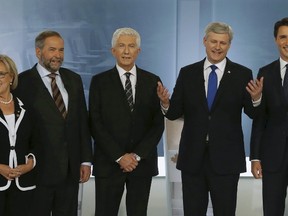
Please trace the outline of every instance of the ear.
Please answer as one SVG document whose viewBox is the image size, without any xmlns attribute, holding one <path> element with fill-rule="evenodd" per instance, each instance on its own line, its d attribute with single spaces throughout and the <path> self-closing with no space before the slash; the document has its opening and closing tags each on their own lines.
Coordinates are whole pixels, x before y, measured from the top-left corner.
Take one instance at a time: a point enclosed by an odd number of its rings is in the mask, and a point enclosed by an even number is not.
<svg viewBox="0 0 288 216">
<path fill-rule="evenodd" d="M 116 52 L 115 48 L 112 47 L 111 50 L 112 55 L 115 57 L 115 52 Z"/>
<path fill-rule="evenodd" d="M 41 49 L 37 47 L 36 46 L 35 53 L 37 58 L 40 59 L 41 53 Z"/>
<path fill-rule="evenodd" d="M 137 51 L 138 55 L 141 51 L 141 48 L 138 48 L 138 53 Z"/>
<path fill-rule="evenodd" d="M 207 40 L 204 36 L 203 38 L 203 43 L 204 47 Z"/>
</svg>

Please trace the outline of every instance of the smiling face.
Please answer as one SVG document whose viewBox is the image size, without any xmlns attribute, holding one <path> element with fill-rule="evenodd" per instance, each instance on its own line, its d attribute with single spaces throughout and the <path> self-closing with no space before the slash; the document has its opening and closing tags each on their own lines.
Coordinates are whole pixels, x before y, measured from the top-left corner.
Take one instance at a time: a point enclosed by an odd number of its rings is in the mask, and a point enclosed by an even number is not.
<svg viewBox="0 0 288 216">
<path fill-rule="evenodd" d="M 113 55 L 116 59 L 119 66 L 125 70 L 129 72 L 134 65 L 140 51 L 140 49 L 137 45 L 135 36 L 127 35 L 120 35 L 115 45 L 111 50 Z"/>
<path fill-rule="evenodd" d="M 56 36 L 52 36 L 47 38 L 46 37 L 43 48 L 41 49 L 37 47 L 36 50 L 36 55 L 39 60 L 39 63 L 45 68 L 49 71 L 53 73 L 57 71 L 58 71 L 62 64 L 64 59 L 64 42 L 62 38 Z"/>
<path fill-rule="evenodd" d="M 278 48 L 280 55 L 280 56 L 284 61 L 288 62 L 288 26 L 280 26 L 278 30 L 277 37 L 275 38 L 275 42 Z"/>
<path fill-rule="evenodd" d="M 10 74 L 3 62 L 0 62 L 0 97 L 3 98 L 7 98 L 10 92 L 10 84 L 13 80 L 13 77 L 11 73 Z"/>
<path fill-rule="evenodd" d="M 208 60 L 213 64 L 216 64 L 220 62 L 225 58 L 226 58 L 230 45 L 229 35 L 225 33 L 223 34 L 219 34 L 212 32 L 211 32 L 203 39 L 203 43 L 206 49 L 206 52 Z"/>
</svg>

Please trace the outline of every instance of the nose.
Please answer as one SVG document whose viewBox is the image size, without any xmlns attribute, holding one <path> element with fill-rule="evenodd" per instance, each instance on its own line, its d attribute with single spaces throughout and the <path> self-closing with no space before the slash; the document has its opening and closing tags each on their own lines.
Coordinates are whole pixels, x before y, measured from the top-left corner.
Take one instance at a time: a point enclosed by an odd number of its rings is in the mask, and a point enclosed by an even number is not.
<svg viewBox="0 0 288 216">
<path fill-rule="evenodd" d="M 221 49 L 221 44 L 220 43 L 216 43 L 216 48 L 217 50 Z"/>
<path fill-rule="evenodd" d="M 127 46 L 125 46 L 124 51 L 125 54 L 129 54 L 129 47 Z"/>
<path fill-rule="evenodd" d="M 57 58 L 61 58 L 63 54 L 62 55 L 63 52 L 58 50 L 56 52 L 55 50 L 55 55 Z"/>
</svg>

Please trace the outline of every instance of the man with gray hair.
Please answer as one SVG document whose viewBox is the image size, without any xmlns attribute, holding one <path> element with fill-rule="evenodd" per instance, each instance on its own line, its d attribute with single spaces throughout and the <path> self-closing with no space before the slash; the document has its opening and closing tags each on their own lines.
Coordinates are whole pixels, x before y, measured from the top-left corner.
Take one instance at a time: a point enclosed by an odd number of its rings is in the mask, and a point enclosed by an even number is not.
<svg viewBox="0 0 288 216">
<path fill-rule="evenodd" d="M 239 174 L 246 171 L 244 144 L 241 122 L 242 110 L 252 119 L 258 111 L 256 107 L 261 102 L 262 80 L 253 81 L 252 72 L 251 70 L 239 64 L 233 62 L 226 57 L 233 37 L 233 33 L 231 27 L 225 23 L 215 22 L 209 24 L 206 29 L 203 43 L 206 49 L 206 57 L 202 60 L 193 64 L 183 67 L 180 71 L 172 96 L 170 100 L 168 91 L 159 81 L 158 86 L 158 95 L 161 100 L 162 109 L 168 119 L 173 120 L 184 117 L 184 124 L 181 136 L 177 165 L 177 169 L 181 170 L 184 210 L 184 215 L 187 216 L 195 215 L 200 216 L 206 216 L 209 193 L 212 201 L 214 216 L 235 216 L 237 193 Z"/>
<path fill-rule="evenodd" d="M 91 133 L 94 139 L 94 165 L 93 174 L 95 175 L 96 195 L 96 206 L 95 215 L 100 216 L 117 216 L 124 189 L 126 186 L 126 210 L 128 216 L 146 216 L 152 177 L 158 175 L 157 156 L 157 146 L 163 133 L 164 125 L 163 116 L 161 112 L 160 101 L 157 95 L 157 82 L 161 82 L 159 77 L 136 66 L 135 62 L 140 51 L 140 35 L 134 29 L 128 28 L 119 28 L 113 34 L 111 51 L 116 60 L 116 66 L 108 71 L 95 75 L 92 79 L 90 87 L 89 104 L 89 114 L 91 129 Z"/>
</svg>

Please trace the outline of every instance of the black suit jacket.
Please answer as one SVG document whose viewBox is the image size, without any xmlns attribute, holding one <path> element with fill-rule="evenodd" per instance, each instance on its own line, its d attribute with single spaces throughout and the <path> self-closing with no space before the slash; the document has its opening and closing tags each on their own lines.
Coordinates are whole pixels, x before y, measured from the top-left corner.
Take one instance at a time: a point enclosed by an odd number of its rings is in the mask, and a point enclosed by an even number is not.
<svg viewBox="0 0 288 216">
<path fill-rule="evenodd" d="M 23 104 L 19 99 L 14 97 L 14 106 L 15 110 L 14 112 L 15 116 L 16 134 L 16 139 L 15 146 L 14 150 L 11 148 L 11 144 L 9 138 L 9 132 L 7 123 L 5 118 L 0 108 L 0 137 L 1 142 L 0 147 L 0 164 L 4 164 L 9 165 L 9 159 L 10 151 L 15 151 L 18 165 L 25 164 L 26 160 L 25 156 L 26 156 L 30 153 L 34 154 L 37 162 L 37 156 L 34 150 L 36 144 L 36 140 L 35 136 L 37 133 L 35 126 L 34 128 L 33 119 L 30 112 L 25 108 Z M 33 186 L 35 187 L 36 179 L 35 172 L 34 168 L 33 170 L 23 175 L 16 180 L 13 181 L 19 181 L 20 190 L 26 190 Z M 7 184 L 7 179 L 0 175 L 0 191 L 2 191 Z M 10 165 L 12 168 L 12 163 Z"/>
<path fill-rule="evenodd" d="M 203 69 L 204 64 L 204 60 L 182 68 L 178 78 L 171 98 L 169 110 L 166 115 L 168 119 L 173 120 L 182 117 L 184 118 L 184 124 L 181 136 L 177 166 L 179 170 L 195 173 L 199 172 L 202 167 L 203 158 L 206 150 L 209 151 L 212 166 L 215 172 L 219 174 L 234 174 L 246 171 L 245 157 L 243 135 L 241 123 L 241 118 L 243 107 L 245 113 L 252 118 L 254 110 L 251 98 L 245 87 L 252 78 L 252 71 L 244 66 L 234 63 L 227 59 L 226 67 L 215 97 L 211 110 L 209 112 L 205 91 Z M 209 145 L 205 144 L 207 135 L 209 133 Z"/>
<path fill-rule="evenodd" d="M 158 174 L 157 159 L 157 145 L 162 135 L 164 127 L 163 115 L 162 115 L 156 89 L 159 77 L 137 67 L 137 79 L 135 101 L 134 111 L 131 113 L 121 81 L 116 66 L 114 68 L 103 73 L 93 76 L 90 87 L 89 104 L 90 121 L 92 133 L 95 142 L 94 149 L 94 167 L 93 171 L 94 175 L 99 176 L 120 175 L 123 173 L 119 166 L 115 161 L 126 153 L 133 152 L 142 157 L 138 166 L 130 175 L 154 176 Z"/>
<path fill-rule="evenodd" d="M 33 111 L 33 118 L 39 131 L 37 147 L 36 149 L 39 156 L 37 162 L 38 180 L 38 184 L 51 185 L 57 184 L 63 182 L 69 173 L 73 181 L 79 181 L 80 165 L 83 162 L 91 162 L 92 158 L 91 137 L 90 139 L 88 124 L 88 118 L 82 83 L 81 79 L 79 75 L 65 68 L 60 68 L 59 72 L 62 80 L 67 91 L 69 99 L 68 106 L 68 112 L 65 121 L 58 110 L 52 97 L 43 82 L 39 74 L 35 65 L 32 69 L 22 72 L 19 76 L 19 84 L 16 92 L 23 101 Z"/>
<path fill-rule="evenodd" d="M 263 170 L 272 172 L 277 171 L 281 168 L 282 163 L 285 156 L 285 150 L 287 147 L 288 124 L 287 119 L 287 111 L 288 105 L 285 100 L 280 71 L 280 61 L 277 60 L 259 69 L 258 77 L 264 77 L 264 82 L 263 86 L 262 99 L 259 114 L 253 121 L 251 140 L 250 159 L 257 159 L 261 160 Z"/>
</svg>

